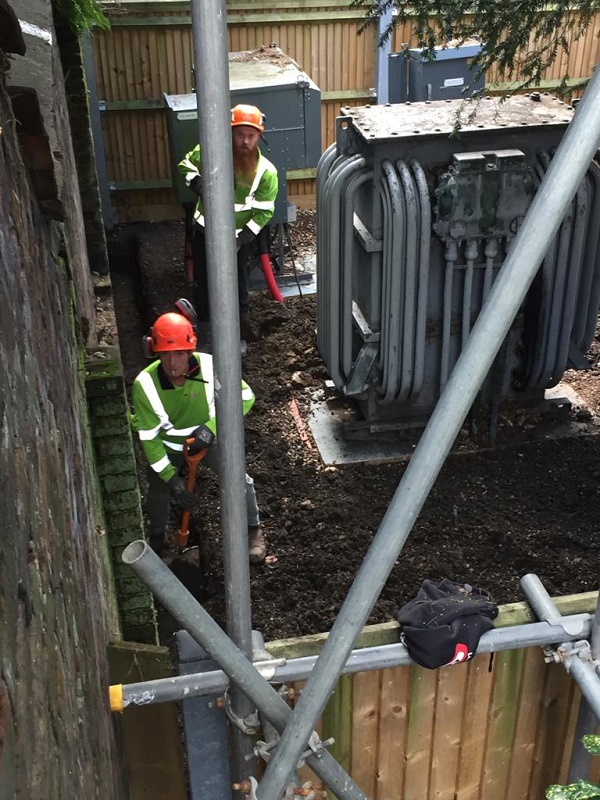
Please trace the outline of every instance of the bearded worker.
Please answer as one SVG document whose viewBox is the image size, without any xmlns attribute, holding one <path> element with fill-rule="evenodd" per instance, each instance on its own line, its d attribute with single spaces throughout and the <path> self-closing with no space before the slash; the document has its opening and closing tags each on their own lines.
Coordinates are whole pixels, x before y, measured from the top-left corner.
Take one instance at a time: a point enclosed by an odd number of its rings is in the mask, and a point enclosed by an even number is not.
<svg viewBox="0 0 600 800">
<path fill-rule="evenodd" d="M 236 236 L 240 321 L 242 356 L 246 350 L 245 340 L 251 336 L 248 314 L 249 303 L 248 290 L 248 263 L 252 254 L 256 251 L 256 238 L 272 218 L 278 189 L 278 177 L 276 168 L 259 150 L 259 141 L 265 126 L 265 117 L 256 106 L 240 104 L 231 109 L 231 122 L 234 182 L 234 205 Z M 204 200 L 202 190 L 202 166 L 201 149 L 199 144 L 182 159 L 178 166 L 188 186 L 198 197 L 194 213 L 193 238 L 193 250 L 195 293 L 195 305 L 199 318 L 198 333 L 200 345 L 210 344 L 210 309 L 208 287 L 204 211 Z"/>
</svg>

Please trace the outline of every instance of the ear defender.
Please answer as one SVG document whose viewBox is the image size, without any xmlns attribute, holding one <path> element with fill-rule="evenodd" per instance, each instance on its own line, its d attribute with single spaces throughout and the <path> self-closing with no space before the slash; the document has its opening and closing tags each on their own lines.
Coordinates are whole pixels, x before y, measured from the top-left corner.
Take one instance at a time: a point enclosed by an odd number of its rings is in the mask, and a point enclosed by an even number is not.
<svg viewBox="0 0 600 800">
<path fill-rule="evenodd" d="M 142 345 L 144 354 L 146 358 L 150 359 L 155 357 L 155 354 L 153 350 L 152 341 L 152 336 L 142 336 Z"/>
</svg>

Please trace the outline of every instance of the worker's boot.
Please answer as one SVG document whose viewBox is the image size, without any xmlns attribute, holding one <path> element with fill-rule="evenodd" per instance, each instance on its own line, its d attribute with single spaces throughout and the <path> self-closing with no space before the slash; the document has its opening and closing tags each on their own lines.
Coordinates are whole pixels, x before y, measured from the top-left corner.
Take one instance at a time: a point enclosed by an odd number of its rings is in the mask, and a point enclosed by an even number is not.
<svg viewBox="0 0 600 800">
<path fill-rule="evenodd" d="M 251 564 L 259 564 L 263 562 L 265 558 L 266 550 L 264 535 L 262 531 L 262 526 L 260 525 L 248 527 L 248 536 L 249 560 Z"/>
</svg>

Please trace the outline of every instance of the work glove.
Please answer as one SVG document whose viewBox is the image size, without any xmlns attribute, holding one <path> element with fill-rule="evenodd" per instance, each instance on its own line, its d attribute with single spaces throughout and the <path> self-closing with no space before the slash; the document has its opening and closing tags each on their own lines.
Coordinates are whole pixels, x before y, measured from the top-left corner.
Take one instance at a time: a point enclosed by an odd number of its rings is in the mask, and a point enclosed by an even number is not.
<svg viewBox="0 0 600 800">
<path fill-rule="evenodd" d="M 200 198 L 202 198 L 202 179 L 200 175 L 194 177 L 190 183 L 189 188 Z"/>
<path fill-rule="evenodd" d="M 189 455 L 195 455 L 202 450 L 211 446 L 215 440 L 215 436 L 205 424 L 198 427 L 194 433 L 194 440 L 188 447 L 188 451 Z"/>
<path fill-rule="evenodd" d="M 240 232 L 236 239 L 236 250 L 239 251 L 242 247 L 252 243 L 256 237 L 254 233 L 246 225 Z"/>
<path fill-rule="evenodd" d="M 188 490 L 186 484 L 185 480 L 177 475 L 174 475 L 168 482 L 171 494 L 180 506 L 185 510 L 192 511 L 195 504 L 195 499 L 193 493 Z"/>
</svg>

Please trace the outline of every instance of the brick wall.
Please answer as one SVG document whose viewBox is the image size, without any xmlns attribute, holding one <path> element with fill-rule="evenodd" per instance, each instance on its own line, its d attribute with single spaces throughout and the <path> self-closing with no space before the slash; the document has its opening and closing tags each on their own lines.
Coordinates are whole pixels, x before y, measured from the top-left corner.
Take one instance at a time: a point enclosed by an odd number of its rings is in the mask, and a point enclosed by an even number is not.
<svg viewBox="0 0 600 800">
<path fill-rule="evenodd" d="M 130 473 L 126 491 L 122 476 L 96 473 L 94 441 L 104 441 L 101 414 L 93 441 L 85 385 L 84 346 L 95 341 L 95 300 L 87 254 L 60 62 L 52 39 L 25 37 L 29 55 L 8 57 L 1 51 L 8 25 L 21 18 L 41 28 L 52 25 L 49 2 L 29 0 L 11 18 L 0 4 L 0 448 L 0 520 L 0 795 L 2 799 L 51 800 L 123 800 L 128 794 L 122 775 L 121 752 L 107 700 L 108 677 L 106 645 L 121 636 L 114 595 L 107 525 L 120 497 L 130 491 L 130 506 L 117 514 L 135 513 L 135 489 Z M 36 149 L 24 151 L 23 128 L 16 119 L 8 88 L 20 66 L 19 85 L 36 89 L 43 117 L 52 131 L 34 132 Z M 131 452 L 131 442 L 124 430 L 125 406 L 121 388 L 114 397 L 121 415 L 111 423 Z M 52 187 L 52 181 L 35 182 L 52 168 L 47 153 L 56 162 L 55 198 L 39 197 L 39 186 Z M 105 517 L 102 506 L 109 493 L 114 500 Z M 137 539 L 140 525 L 129 532 Z"/>
</svg>

